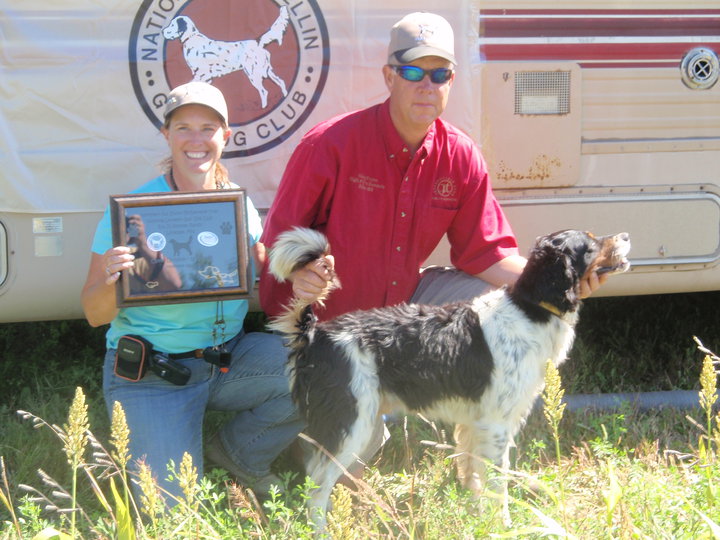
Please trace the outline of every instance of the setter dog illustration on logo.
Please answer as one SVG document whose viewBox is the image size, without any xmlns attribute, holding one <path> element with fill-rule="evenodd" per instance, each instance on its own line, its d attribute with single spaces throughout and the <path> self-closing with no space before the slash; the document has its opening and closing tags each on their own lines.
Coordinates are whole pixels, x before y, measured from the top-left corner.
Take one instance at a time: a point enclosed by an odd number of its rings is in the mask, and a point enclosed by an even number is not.
<svg viewBox="0 0 720 540">
<path fill-rule="evenodd" d="M 269 78 L 281 89 L 283 96 L 287 96 L 286 84 L 273 70 L 270 60 L 270 54 L 264 47 L 276 40 L 280 46 L 289 21 L 289 14 L 286 6 L 281 6 L 277 18 L 268 30 L 257 40 L 246 40 L 230 42 L 211 39 L 199 31 L 191 19 L 186 16 L 175 17 L 163 31 L 163 35 L 167 40 L 179 39 L 182 45 L 184 58 L 193 75 L 193 80 L 211 83 L 213 79 L 241 70 L 245 72 L 250 82 L 260 95 L 262 109 L 267 106 L 268 92 L 263 85 L 264 79 Z"/>
</svg>

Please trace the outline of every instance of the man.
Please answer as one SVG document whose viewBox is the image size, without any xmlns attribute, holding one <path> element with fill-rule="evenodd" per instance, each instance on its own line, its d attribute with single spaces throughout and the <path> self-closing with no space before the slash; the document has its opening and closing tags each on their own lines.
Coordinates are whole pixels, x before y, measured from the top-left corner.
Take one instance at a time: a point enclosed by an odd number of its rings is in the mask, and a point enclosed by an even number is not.
<svg viewBox="0 0 720 540">
<path fill-rule="evenodd" d="M 295 226 L 312 227 L 329 237 L 335 268 L 343 288 L 334 292 L 317 314 L 320 319 L 329 319 L 348 311 L 396 304 L 401 302 L 438 303 L 477 296 L 491 288 L 513 283 L 524 267 L 513 232 L 493 194 L 485 163 L 475 143 L 465 134 L 440 118 L 448 101 L 455 74 L 454 38 L 452 28 L 443 17 L 421 11 L 405 16 L 392 28 L 387 63 L 381 70 L 390 96 L 384 103 L 323 122 L 311 130 L 301 141 L 289 162 L 266 221 L 262 242 L 270 247 L 280 233 Z M 277 315 L 293 294 L 308 299 L 317 298 L 329 280 L 328 270 L 315 262 L 293 274 L 292 284 L 279 284 L 265 270 L 260 283 L 260 305 L 269 316 Z M 420 268 L 446 233 L 450 242 L 452 269 L 431 269 L 421 273 Z M 600 285 L 596 275 L 582 288 L 585 297 Z"/>
</svg>

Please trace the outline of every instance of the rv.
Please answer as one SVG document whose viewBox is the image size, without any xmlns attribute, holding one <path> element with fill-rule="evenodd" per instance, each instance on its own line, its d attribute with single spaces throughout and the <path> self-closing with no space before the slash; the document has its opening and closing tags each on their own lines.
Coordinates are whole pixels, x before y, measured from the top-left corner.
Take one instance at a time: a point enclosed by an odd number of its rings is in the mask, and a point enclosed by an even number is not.
<svg viewBox="0 0 720 540">
<path fill-rule="evenodd" d="M 174 86 L 192 80 L 205 80 L 221 89 L 229 99 L 232 134 L 223 161 L 259 209 L 268 209 L 289 156 L 302 135 L 315 124 L 334 115 L 385 100 L 386 90 L 381 75 L 391 25 L 410 10 L 438 12 L 455 28 L 458 70 L 445 118 L 470 134 L 481 148 L 491 172 L 494 188 L 526 253 L 536 236 L 564 228 L 586 229 L 601 234 L 627 230 L 633 239 L 632 271 L 608 281 L 599 294 L 624 295 L 699 291 L 720 289 L 720 9 L 717 0 L 691 0 L 685 4 L 655 0 L 550 2 L 546 0 L 415 2 L 411 9 L 399 2 L 324 0 L 100 0 L 32 1 L 0 0 L 0 157 L 0 322 L 82 318 L 79 295 L 87 273 L 93 231 L 111 196 L 126 193 L 158 174 L 167 147 L 158 130 L 167 93 Z M 223 56 L 229 47 L 246 47 L 267 68 L 258 79 L 244 58 Z M 427 264 L 448 264 L 448 245 L 440 245 Z"/>
</svg>

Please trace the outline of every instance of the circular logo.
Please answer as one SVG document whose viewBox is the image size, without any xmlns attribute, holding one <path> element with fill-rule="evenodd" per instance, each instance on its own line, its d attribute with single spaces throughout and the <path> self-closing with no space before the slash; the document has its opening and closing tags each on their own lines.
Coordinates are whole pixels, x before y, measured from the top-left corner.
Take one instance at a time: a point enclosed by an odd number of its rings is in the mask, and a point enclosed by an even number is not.
<svg viewBox="0 0 720 540">
<path fill-rule="evenodd" d="M 203 231 L 198 234 L 197 239 L 200 244 L 206 247 L 212 247 L 218 244 L 219 240 L 218 236 L 214 233 L 210 231 Z"/>
<path fill-rule="evenodd" d="M 147 238 L 147 244 L 149 248 L 155 251 L 161 251 L 165 248 L 166 244 L 166 239 L 164 235 L 158 232 L 155 232 L 150 234 Z"/>
<path fill-rule="evenodd" d="M 292 5 L 280 5 L 270 0 L 246 0 L 241 7 L 234 0 L 145 0 L 136 14 L 131 33 L 129 51 L 131 79 L 137 99 L 150 121 L 159 128 L 163 122 L 163 112 L 169 90 L 192 80 L 207 82 L 222 90 L 228 104 L 229 120 L 233 133 L 223 154 L 228 158 L 255 155 L 280 144 L 302 125 L 318 101 L 328 76 L 330 48 L 327 28 L 316 0 L 305 0 Z"/>
<path fill-rule="evenodd" d="M 455 197 L 457 189 L 454 181 L 450 178 L 441 178 L 436 181 L 435 186 L 435 191 L 437 195 L 444 199 L 450 199 Z"/>
</svg>

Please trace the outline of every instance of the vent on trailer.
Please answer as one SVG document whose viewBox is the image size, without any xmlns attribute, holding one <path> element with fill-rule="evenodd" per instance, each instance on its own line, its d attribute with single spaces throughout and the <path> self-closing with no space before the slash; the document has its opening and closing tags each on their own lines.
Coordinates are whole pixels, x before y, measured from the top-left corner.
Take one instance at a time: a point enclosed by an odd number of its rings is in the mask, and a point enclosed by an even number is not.
<svg viewBox="0 0 720 540">
<path fill-rule="evenodd" d="M 568 114 L 570 110 L 570 71 L 526 71 L 515 73 L 515 114 L 530 115 L 538 115 L 542 114 L 555 115 Z"/>
<path fill-rule="evenodd" d="M 720 62 L 714 51 L 710 49 L 701 47 L 693 49 L 686 54 L 681 63 L 681 74 L 683 82 L 688 88 L 696 90 L 705 90 L 714 86 L 720 75 Z"/>
</svg>

